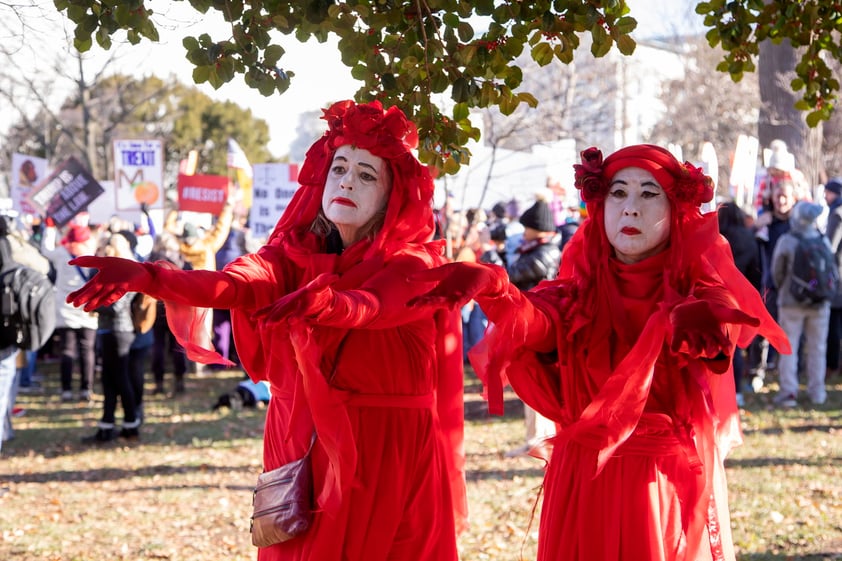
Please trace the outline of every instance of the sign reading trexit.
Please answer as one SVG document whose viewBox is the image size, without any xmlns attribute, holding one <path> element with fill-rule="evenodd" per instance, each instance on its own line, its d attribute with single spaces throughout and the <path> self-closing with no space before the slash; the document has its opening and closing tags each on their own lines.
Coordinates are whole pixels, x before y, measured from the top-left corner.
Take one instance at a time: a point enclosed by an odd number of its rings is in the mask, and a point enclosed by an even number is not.
<svg viewBox="0 0 842 561">
<path fill-rule="evenodd" d="M 120 210 L 139 210 L 144 203 L 150 208 L 163 208 L 163 145 L 162 140 L 146 139 L 144 140 L 114 140 L 113 145 L 114 150 L 115 188 L 115 209 Z"/>
</svg>

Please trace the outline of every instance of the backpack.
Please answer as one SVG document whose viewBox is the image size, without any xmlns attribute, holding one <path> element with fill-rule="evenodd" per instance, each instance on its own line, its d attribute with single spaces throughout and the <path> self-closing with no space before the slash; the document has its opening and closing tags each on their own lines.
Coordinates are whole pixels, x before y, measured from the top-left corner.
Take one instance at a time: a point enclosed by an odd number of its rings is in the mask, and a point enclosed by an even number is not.
<svg viewBox="0 0 842 561">
<path fill-rule="evenodd" d="M 839 272 L 835 257 L 825 241 L 824 235 L 808 238 L 792 233 L 798 242 L 794 253 L 790 291 L 797 301 L 807 304 L 818 303 L 830 299 L 836 294 L 839 283 Z"/>
<path fill-rule="evenodd" d="M 0 299 L 0 349 L 13 346 L 26 351 L 36 351 L 42 347 L 52 335 L 56 322 L 56 296 L 54 287 L 47 276 L 26 266 L 20 265 L 12 259 L 10 242 L 4 236 L 0 241 Z"/>
</svg>

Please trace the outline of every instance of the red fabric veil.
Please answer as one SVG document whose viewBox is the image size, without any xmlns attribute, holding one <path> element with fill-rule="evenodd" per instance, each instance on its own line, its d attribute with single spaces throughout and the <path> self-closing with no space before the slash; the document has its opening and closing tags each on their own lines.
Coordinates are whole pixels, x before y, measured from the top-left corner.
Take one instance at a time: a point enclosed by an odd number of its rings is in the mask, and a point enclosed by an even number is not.
<svg viewBox="0 0 842 561">
<path fill-rule="evenodd" d="M 665 361 L 686 368 L 697 389 L 686 397 L 696 435 L 695 450 L 704 467 L 691 521 L 687 530 L 689 543 L 698 543 L 709 509 L 721 507 L 700 498 L 724 493 L 724 484 L 718 481 L 721 462 L 732 446 L 741 442 L 733 376 L 729 373 L 715 374 L 705 360 L 690 360 L 669 350 L 673 333 L 669 313 L 675 306 L 695 299 L 711 288 L 717 296 L 712 303 L 744 312 L 753 319 L 745 323 L 728 324 L 732 351 L 735 345 L 745 346 L 760 332 L 781 352 L 790 352 L 786 336 L 768 313 L 758 293 L 736 267 L 727 241 L 719 234 L 716 213 L 700 214 L 699 206 L 713 197 L 711 179 L 689 163 L 680 164 L 668 151 L 653 145 L 638 145 L 621 149 L 603 161 L 601 152 L 594 147 L 582 152 L 582 163 L 575 166 L 576 185 L 587 206 L 588 216 L 566 247 L 557 280 L 546 281 L 525 295 L 509 294 L 508 298 L 526 298 L 533 306 L 512 306 L 490 327 L 483 345 L 471 354 L 473 364 L 488 385 L 490 410 L 499 410 L 502 386 L 509 380 L 523 400 L 561 426 L 556 442 L 573 440 L 595 451 L 591 475 L 595 477 L 638 426 L 650 393 L 656 361 Z M 659 299 L 647 303 L 654 312 L 647 317 L 632 318 L 641 331 L 630 336 L 629 350 L 613 368 L 603 357 L 611 356 L 610 337 L 627 329 L 619 315 L 623 309 L 610 258 L 612 249 L 605 234 L 604 202 L 612 176 L 627 166 L 649 170 L 665 190 L 671 205 L 670 245 L 646 275 L 663 275 Z M 555 331 L 557 356 L 534 352 L 517 345 L 526 340 L 530 321 L 524 321 L 524 314 L 537 312 L 550 319 Z M 727 510 L 718 519 L 727 521 Z M 604 370 L 595 373 L 597 362 Z"/>
</svg>

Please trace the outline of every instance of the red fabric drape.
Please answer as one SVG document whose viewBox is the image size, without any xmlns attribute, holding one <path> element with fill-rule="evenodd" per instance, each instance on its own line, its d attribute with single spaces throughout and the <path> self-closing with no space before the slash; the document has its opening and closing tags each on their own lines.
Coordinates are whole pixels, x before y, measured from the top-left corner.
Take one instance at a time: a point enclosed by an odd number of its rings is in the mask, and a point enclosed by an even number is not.
<svg viewBox="0 0 842 561">
<path fill-rule="evenodd" d="M 406 302 L 430 288 L 407 280 L 412 273 L 445 263 L 442 242 L 429 242 L 433 232 L 432 202 L 433 184 L 429 173 L 410 152 L 415 130 L 395 108 L 383 112 L 378 102 L 362 106 L 343 101 L 325 112 L 331 129 L 311 147 L 299 174 L 300 186 L 264 247 L 229 264 L 223 271 L 235 284 L 239 299 L 249 305 L 231 307 L 237 353 L 252 380 L 269 380 L 272 392 L 264 438 L 264 467 L 268 471 L 302 456 L 308 448 L 314 428 L 318 437 L 311 456 L 318 509 L 313 526 L 305 536 L 258 551 L 262 560 L 456 560 L 455 533 L 466 525 L 463 433 L 461 326 L 452 313 L 439 312 L 432 318 L 429 312 L 404 306 Z M 371 239 L 362 239 L 338 254 L 326 253 L 325 240 L 310 231 L 320 209 L 324 181 L 335 149 L 344 144 L 366 149 L 388 161 L 393 184 L 382 229 Z M 358 300 L 368 308 L 350 314 L 342 325 L 321 325 L 318 320 L 297 319 L 269 325 L 256 322 L 252 314 L 326 273 L 334 275 L 330 287 L 339 297 L 349 291 L 366 291 L 371 297 Z"/>
<path fill-rule="evenodd" d="M 601 203 L 596 203 L 564 252 L 559 277 L 520 295 L 512 286 L 505 297 L 517 304 L 504 309 L 489 303 L 491 324 L 483 345 L 471 354 L 472 363 L 487 384 L 490 399 L 501 397 L 500 388 L 508 381 L 525 402 L 560 425 L 546 475 L 538 560 L 658 559 L 689 561 L 699 559 L 733 559 L 723 461 L 730 448 L 741 441 L 732 371 L 720 375 L 710 369 L 711 362 L 671 351 L 672 328 L 668 314 L 677 305 L 698 299 L 745 312 L 755 320 L 727 326 L 733 352 L 736 344 L 745 345 L 758 331 L 785 353 L 789 348 L 785 335 L 767 313 L 758 293 L 735 267 L 727 242 L 719 235 L 715 214 L 674 216 L 669 250 L 631 266 L 613 261 L 604 232 Z M 524 317 L 542 317 L 543 321 L 524 321 Z"/>
</svg>

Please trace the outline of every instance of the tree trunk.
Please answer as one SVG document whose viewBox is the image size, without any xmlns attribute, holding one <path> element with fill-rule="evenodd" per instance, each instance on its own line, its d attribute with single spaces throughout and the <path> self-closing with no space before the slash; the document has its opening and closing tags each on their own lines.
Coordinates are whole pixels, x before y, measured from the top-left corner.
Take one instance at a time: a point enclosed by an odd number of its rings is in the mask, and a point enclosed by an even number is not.
<svg viewBox="0 0 842 561">
<path fill-rule="evenodd" d="M 786 142 L 789 152 L 795 156 L 796 168 L 800 169 L 811 187 L 819 182 L 819 178 L 823 173 L 820 169 L 821 124 L 814 130 L 807 126 L 804 114 L 793 106 L 800 98 L 800 93 L 792 90 L 790 83 L 795 76 L 794 69 L 799 59 L 798 54 L 789 41 L 785 40 L 777 45 L 767 40 L 761 43 L 757 69 L 761 101 L 758 126 L 758 138 L 761 148 L 767 148 L 773 140 L 780 139 Z"/>
</svg>

